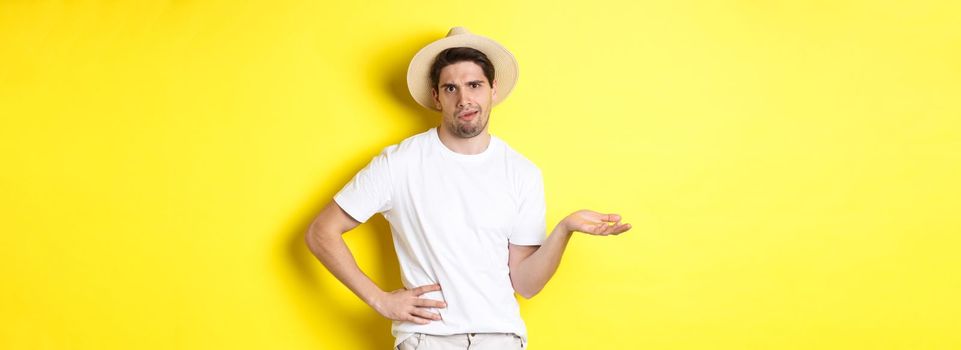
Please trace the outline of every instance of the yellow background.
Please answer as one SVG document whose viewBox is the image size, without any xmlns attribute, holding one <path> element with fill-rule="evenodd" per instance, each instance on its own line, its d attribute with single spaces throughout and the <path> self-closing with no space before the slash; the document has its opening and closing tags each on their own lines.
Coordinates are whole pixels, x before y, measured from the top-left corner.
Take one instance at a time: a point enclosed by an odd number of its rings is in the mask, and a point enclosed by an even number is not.
<svg viewBox="0 0 961 350">
<path fill-rule="evenodd" d="M 549 226 L 580 207 L 621 213 L 635 229 L 619 237 L 575 236 L 555 277 L 539 296 L 521 302 L 533 349 L 961 349 L 961 237 L 961 5 L 955 1 L 889 2 L 863 1 L 591 1 L 564 5 L 548 1 L 418 2 L 202 1 L 0 1 L 0 199 L 0 349 L 388 349 L 390 326 L 331 276 L 303 245 L 304 228 L 330 197 L 383 147 L 437 124 L 439 116 L 418 108 L 406 92 L 405 71 L 412 54 L 456 24 L 497 40 L 514 52 L 520 64 L 520 81 L 509 99 L 492 111 L 492 132 L 534 161 L 545 174 Z M 385 221 L 379 216 L 346 236 L 362 268 L 385 290 L 401 287 Z"/>
</svg>

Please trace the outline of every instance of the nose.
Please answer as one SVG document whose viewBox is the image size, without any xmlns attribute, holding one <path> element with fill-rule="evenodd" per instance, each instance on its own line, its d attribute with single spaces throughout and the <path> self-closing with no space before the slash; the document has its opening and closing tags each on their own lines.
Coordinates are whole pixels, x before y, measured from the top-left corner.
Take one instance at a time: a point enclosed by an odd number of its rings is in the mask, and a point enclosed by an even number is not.
<svg viewBox="0 0 961 350">
<path fill-rule="evenodd" d="M 465 90 L 461 89 L 458 92 L 457 108 L 463 108 L 469 105 L 470 105 L 469 98 L 469 97 L 465 91 Z"/>
</svg>

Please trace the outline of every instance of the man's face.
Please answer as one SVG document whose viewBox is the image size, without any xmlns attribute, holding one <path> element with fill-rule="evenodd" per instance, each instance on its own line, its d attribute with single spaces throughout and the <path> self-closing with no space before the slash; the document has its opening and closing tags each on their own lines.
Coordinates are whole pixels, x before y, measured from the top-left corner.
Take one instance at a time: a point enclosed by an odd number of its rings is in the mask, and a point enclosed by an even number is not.
<svg viewBox="0 0 961 350">
<path fill-rule="evenodd" d="M 443 119 L 442 124 L 451 134 L 463 138 L 470 138 L 478 135 L 487 128 L 488 121 L 493 99 L 496 95 L 496 81 L 492 84 L 486 78 L 481 67 L 471 61 L 463 61 L 446 66 L 441 69 L 437 88 L 432 90 L 435 107 L 441 110 Z"/>
</svg>

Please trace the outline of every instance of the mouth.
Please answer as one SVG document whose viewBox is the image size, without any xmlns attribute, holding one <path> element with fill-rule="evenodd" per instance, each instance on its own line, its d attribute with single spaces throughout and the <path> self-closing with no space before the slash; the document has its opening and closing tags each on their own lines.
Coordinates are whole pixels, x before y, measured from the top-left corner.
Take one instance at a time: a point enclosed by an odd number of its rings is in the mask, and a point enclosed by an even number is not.
<svg viewBox="0 0 961 350">
<path fill-rule="evenodd" d="M 470 111 L 459 115 L 458 118 L 462 120 L 469 121 L 474 119 L 479 113 L 479 111 L 474 110 L 476 111 Z"/>
</svg>

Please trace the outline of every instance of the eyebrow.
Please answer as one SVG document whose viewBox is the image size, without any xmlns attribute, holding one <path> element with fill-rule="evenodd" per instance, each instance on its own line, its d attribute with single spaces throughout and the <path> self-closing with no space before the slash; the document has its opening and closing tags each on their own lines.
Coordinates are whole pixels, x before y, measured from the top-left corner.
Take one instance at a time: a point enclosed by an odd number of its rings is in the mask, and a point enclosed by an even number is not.
<svg viewBox="0 0 961 350">
<path fill-rule="evenodd" d="M 472 84 L 478 84 L 482 85 L 486 82 L 483 80 L 472 80 L 474 81 L 469 81 L 466 83 L 467 85 Z M 440 85 L 441 88 L 452 87 L 457 87 L 457 85 L 453 83 L 445 83 Z"/>
</svg>

